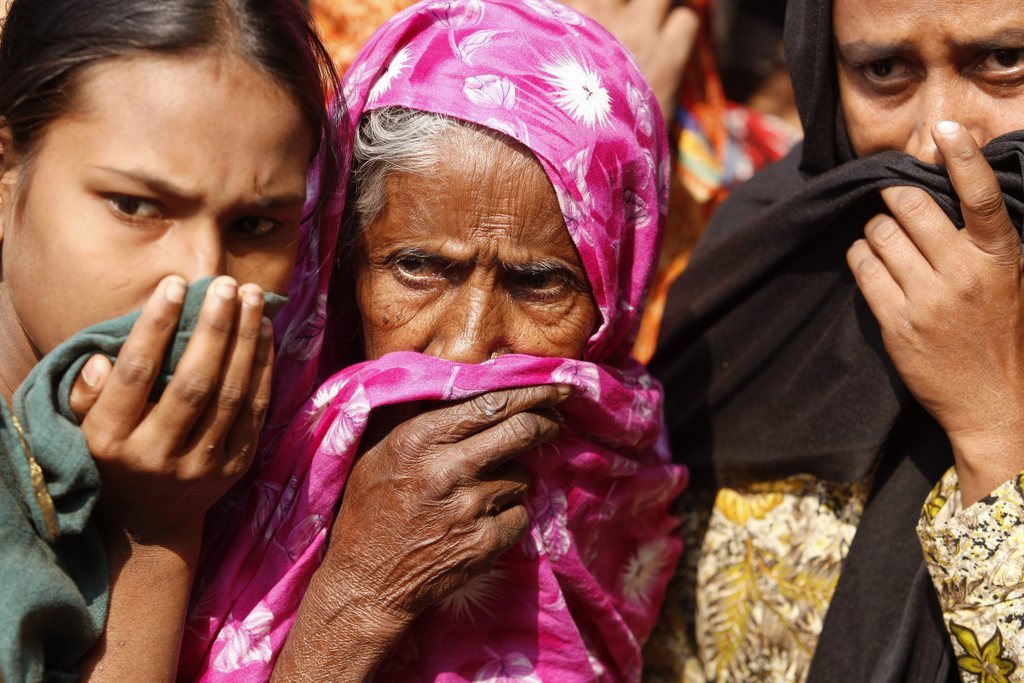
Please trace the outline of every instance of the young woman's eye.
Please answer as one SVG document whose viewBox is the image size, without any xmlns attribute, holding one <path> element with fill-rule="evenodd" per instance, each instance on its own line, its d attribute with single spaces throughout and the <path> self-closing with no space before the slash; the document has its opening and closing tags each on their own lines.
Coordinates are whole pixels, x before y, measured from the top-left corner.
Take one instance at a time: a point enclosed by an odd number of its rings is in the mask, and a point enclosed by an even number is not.
<svg viewBox="0 0 1024 683">
<path fill-rule="evenodd" d="M 134 220 L 148 220 L 162 217 L 162 209 L 157 203 L 136 197 L 121 195 L 113 195 L 106 198 L 108 204 L 115 213 L 123 217 Z"/>
<path fill-rule="evenodd" d="M 275 231 L 281 226 L 280 222 L 272 219 L 260 217 L 248 217 L 236 221 L 234 227 L 235 231 L 245 235 L 257 237 L 265 235 Z"/>
</svg>

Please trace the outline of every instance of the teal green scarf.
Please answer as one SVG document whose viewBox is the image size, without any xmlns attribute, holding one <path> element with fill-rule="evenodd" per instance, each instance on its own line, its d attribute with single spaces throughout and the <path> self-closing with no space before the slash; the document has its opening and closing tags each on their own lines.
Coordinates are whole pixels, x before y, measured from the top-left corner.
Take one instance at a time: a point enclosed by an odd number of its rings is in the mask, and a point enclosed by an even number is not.
<svg viewBox="0 0 1024 683">
<path fill-rule="evenodd" d="M 7 681 L 77 681 L 77 666 L 102 634 L 109 600 L 108 570 L 103 544 L 91 515 L 100 491 L 100 477 L 69 404 L 70 389 L 87 359 L 100 352 L 114 360 L 140 313 L 133 314 L 92 326 L 63 343 L 40 361 L 14 395 L 14 413 L 0 400 L 0 603 L 0 679 Z M 192 334 L 211 277 L 190 285 L 178 328 L 151 397 L 154 401 L 166 386 Z M 279 304 L 283 298 L 267 294 L 268 308 Z"/>
</svg>

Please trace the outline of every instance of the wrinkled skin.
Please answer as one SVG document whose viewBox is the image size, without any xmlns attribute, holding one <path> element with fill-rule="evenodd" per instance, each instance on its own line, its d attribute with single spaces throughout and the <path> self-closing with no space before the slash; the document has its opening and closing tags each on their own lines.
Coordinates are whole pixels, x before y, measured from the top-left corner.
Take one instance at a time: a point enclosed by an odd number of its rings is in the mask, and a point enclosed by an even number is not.
<svg viewBox="0 0 1024 683">
<path fill-rule="evenodd" d="M 1024 293 L 1020 247 L 994 176 L 978 148 L 998 136 L 1024 127 L 1024 5 L 983 0 L 962 1 L 950 0 L 836 0 L 834 21 L 842 104 L 855 150 L 860 156 L 887 149 L 902 150 L 928 162 L 945 163 L 959 196 L 968 227 L 958 232 L 933 200 L 919 188 L 891 188 L 881 192 L 892 216 L 878 216 L 868 223 L 864 238 L 851 247 L 847 257 L 863 294 L 880 323 L 887 350 L 911 391 L 944 428 L 953 447 L 964 505 L 975 502 L 1024 469 Z"/>
<path fill-rule="evenodd" d="M 359 458 L 349 479 L 324 564 L 316 575 L 275 674 L 282 681 L 301 674 L 305 680 L 359 680 L 387 652 L 386 638 L 372 638 L 344 624 L 329 639 L 316 627 L 342 611 L 369 613 L 382 604 L 386 613 L 375 615 L 374 633 L 398 635 L 423 611 L 486 570 L 502 552 L 520 540 L 530 521 L 521 499 L 529 484 L 529 475 L 514 458 L 555 437 L 559 421 L 549 409 L 568 395 L 568 388 L 547 386 L 505 391 L 431 409 L 405 420 L 423 406 L 403 406 L 376 416 L 368 442 L 387 434 Z M 387 209 L 365 229 L 356 252 L 356 297 L 363 323 L 365 356 L 371 360 L 393 351 L 415 351 L 459 362 L 478 363 L 503 353 L 580 357 L 598 318 L 580 258 L 566 228 L 553 187 L 535 157 L 517 146 L 476 132 L 459 131 L 438 142 L 441 162 L 426 176 L 395 174 L 387 180 Z M 349 585 L 343 594 L 335 588 L 342 575 Z M 365 538 L 373 538 L 373 551 L 365 553 Z"/>
<path fill-rule="evenodd" d="M 315 575 L 274 673 L 274 681 L 363 681 L 422 610 L 439 601 L 488 568 L 499 554 L 519 541 L 528 526 L 528 515 L 520 499 L 529 484 L 525 473 L 507 462 L 556 436 L 558 422 L 545 411 L 568 396 L 567 388 L 548 386 L 499 392 L 430 410 L 391 430 L 394 420 L 376 424 L 377 431 L 389 435 L 362 455 L 351 473 L 324 563 Z M 374 551 L 359 550 L 370 537 Z"/>
<path fill-rule="evenodd" d="M 572 358 L 581 356 L 598 318 L 584 269 L 564 222 L 553 187 L 539 163 L 521 148 L 474 131 L 457 131 L 439 142 L 439 162 L 429 175 L 393 174 L 386 183 L 386 207 L 361 235 L 356 285 L 357 301 L 363 322 L 365 354 L 371 360 L 392 351 L 415 351 L 458 362 L 478 363 L 498 355 L 513 353 Z"/>
</svg>

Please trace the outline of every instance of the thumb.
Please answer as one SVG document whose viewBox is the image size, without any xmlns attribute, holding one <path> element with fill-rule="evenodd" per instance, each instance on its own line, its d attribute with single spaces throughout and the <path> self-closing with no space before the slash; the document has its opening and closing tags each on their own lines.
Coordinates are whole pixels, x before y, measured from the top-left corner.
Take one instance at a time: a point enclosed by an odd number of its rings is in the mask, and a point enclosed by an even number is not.
<svg viewBox="0 0 1024 683">
<path fill-rule="evenodd" d="M 938 149 L 942 156 L 953 185 L 959 197 L 966 226 L 966 235 L 975 246 L 1007 263 L 1020 266 L 1020 239 L 1010 219 L 997 178 L 970 132 L 958 123 L 951 121 L 940 121 L 933 126 L 932 135 Z"/>
<path fill-rule="evenodd" d="M 98 354 L 91 357 L 85 364 L 75 381 L 70 394 L 69 401 L 71 409 L 80 424 L 99 398 L 102 389 L 112 370 L 112 364 L 106 356 Z"/>
</svg>

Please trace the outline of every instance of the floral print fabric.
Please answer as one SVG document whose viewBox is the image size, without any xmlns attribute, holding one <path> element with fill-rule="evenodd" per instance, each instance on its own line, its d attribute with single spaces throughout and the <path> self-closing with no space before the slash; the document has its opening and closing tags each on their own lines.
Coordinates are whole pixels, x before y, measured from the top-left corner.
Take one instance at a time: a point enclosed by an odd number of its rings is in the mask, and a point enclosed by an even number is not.
<svg viewBox="0 0 1024 683">
<path fill-rule="evenodd" d="M 628 53 L 604 30 L 551 0 L 425 1 L 393 17 L 371 40 L 349 72 L 344 88 L 352 127 L 369 107 L 402 106 L 454 116 L 508 135 L 532 150 L 555 188 L 568 229 L 581 256 L 601 317 L 581 360 L 504 356 L 480 365 L 464 365 L 404 352 L 346 368 L 331 377 L 289 422 L 271 424 L 260 461 L 218 514 L 194 595 L 182 656 L 181 679 L 251 681 L 268 679 L 310 579 L 323 558 L 330 525 L 369 416 L 376 407 L 421 400 L 458 401 L 489 390 L 552 383 L 573 385 L 578 393 L 558 407 L 564 428 L 555 442 L 523 457 L 535 480 L 526 501 L 532 519 L 528 538 L 500 558 L 493 571 L 475 580 L 419 619 L 380 670 L 382 680 L 557 681 L 640 680 L 641 653 L 682 547 L 669 506 L 686 482 L 686 469 L 672 463 L 662 434 L 661 388 L 629 355 L 658 252 L 665 209 L 668 165 L 666 137 L 655 100 Z M 329 325 L 324 268 L 309 274 L 320 286 L 301 316 L 290 320 L 283 350 L 299 378 L 314 373 L 322 349 L 344 344 L 332 331 L 352 321 Z M 282 392 L 297 395 L 285 374 Z"/>
<path fill-rule="evenodd" d="M 1024 545 L 1024 473 L 1005 483 L 984 499 L 966 509 L 962 509 L 956 472 L 952 468 L 938 484 L 928 500 L 918 527 L 918 532 L 955 652 L 962 680 L 1001 683 L 1024 680 Z"/>
<path fill-rule="evenodd" d="M 805 680 L 840 571 L 862 513 L 870 481 L 841 485 L 805 476 L 718 490 L 712 505 L 701 505 L 699 499 L 685 511 L 696 524 L 686 524 L 686 547 L 697 549 L 686 557 L 670 587 L 663 612 L 646 651 L 647 680 L 653 683 L 720 681 L 761 681 L 796 682 Z M 701 493 L 688 491 L 683 498 L 692 500 Z"/>
<path fill-rule="evenodd" d="M 686 555 L 667 593 L 665 605 L 645 652 L 647 680 L 651 683 L 760 680 L 796 683 L 805 680 L 829 602 L 867 497 L 869 480 L 845 486 L 804 476 L 737 489 L 721 488 L 712 506 L 698 503 L 684 508 L 690 522 L 683 524 L 687 547 L 702 549 Z M 974 505 L 962 509 L 956 471 L 951 468 L 926 500 L 917 530 L 964 683 L 1003 683 L 1024 680 L 1024 496 L 1024 474 L 1014 478 Z M 703 493 L 690 489 L 683 501 L 695 500 Z"/>
</svg>

